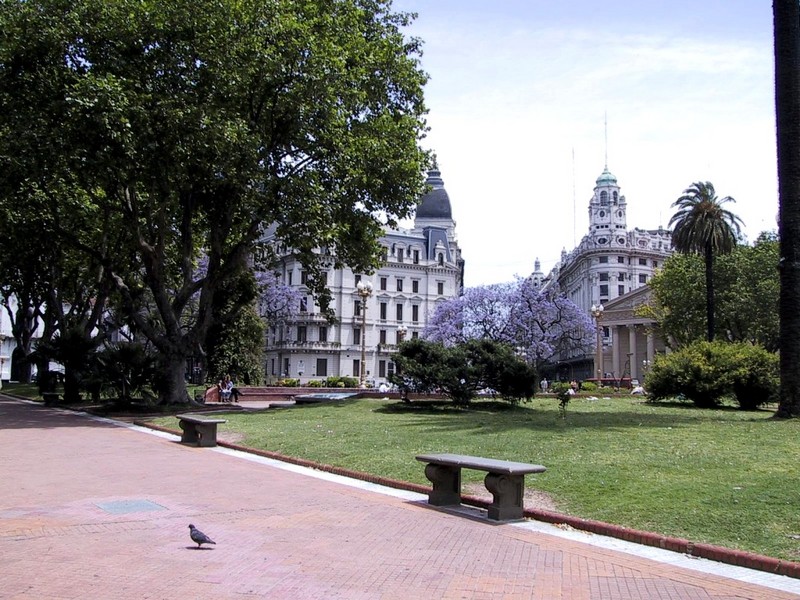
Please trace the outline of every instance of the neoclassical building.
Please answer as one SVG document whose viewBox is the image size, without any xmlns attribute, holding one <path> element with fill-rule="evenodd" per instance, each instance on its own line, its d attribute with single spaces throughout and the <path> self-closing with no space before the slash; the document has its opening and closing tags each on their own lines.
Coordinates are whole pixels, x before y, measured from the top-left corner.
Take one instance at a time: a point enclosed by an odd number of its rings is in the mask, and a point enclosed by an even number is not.
<svg viewBox="0 0 800 600">
<path fill-rule="evenodd" d="M 272 328 L 268 332 L 266 350 L 266 374 L 268 383 L 283 377 L 299 378 L 303 383 L 332 376 L 360 377 L 362 348 L 364 352 L 364 371 L 368 382 L 375 385 L 385 382 L 394 371 L 393 356 L 401 339 L 419 337 L 438 302 L 458 296 L 463 291 L 464 265 L 457 239 L 450 200 L 437 167 L 427 173 L 428 191 L 420 199 L 412 229 L 387 229 L 380 242 L 383 247 L 383 266 L 373 274 L 355 273 L 348 269 L 330 269 L 327 286 L 331 292 L 336 322 L 329 323 L 315 304 L 306 285 L 302 264 L 289 252 L 282 256 L 276 271 L 286 284 L 296 288 L 301 294 L 300 313 L 283 326 Z M 372 286 L 369 296 L 359 294 L 359 284 Z"/>
<path fill-rule="evenodd" d="M 556 289 L 590 315 L 593 306 L 603 305 L 604 311 L 600 319 L 602 327 L 602 366 L 595 365 L 597 353 L 560 357 L 556 375 L 562 378 L 575 379 L 593 378 L 598 371 L 609 377 L 641 379 L 643 366 L 647 366 L 656 352 L 664 350 L 664 344 L 652 337 L 650 324 L 634 314 L 633 302 L 644 302 L 646 295 L 637 291 L 646 286 L 652 276 L 672 253 L 671 232 L 660 227 L 654 230 L 627 229 L 627 199 L 621 194 L 617 179 L 606 167 L 597 180 L 588 208 L 589 230 L 577 247 L 570 252 L 562 249 L 561 260 L 546 277 L 540 270 L 538 258 L 532 276 L 545 289 Z"/>
</svg>

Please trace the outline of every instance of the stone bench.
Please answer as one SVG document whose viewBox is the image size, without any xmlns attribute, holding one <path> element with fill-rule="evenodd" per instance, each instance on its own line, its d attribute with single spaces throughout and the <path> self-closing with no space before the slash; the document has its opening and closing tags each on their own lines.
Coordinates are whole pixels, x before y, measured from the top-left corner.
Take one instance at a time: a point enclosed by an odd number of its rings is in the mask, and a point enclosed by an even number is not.
<svg viewBox="0 0 800 600">
<path fill-rule="evenodd" d="M 471 456 L 452 454 L 425 454 L 416 456 L 417 461 L 427 463 L 425 474 L 434 486 L 429 494 L 429 504 L 439 506 L 456 505 L 461 503 L 461 469 L 466 468 L 488 472 L 484 480 L 485 486 L 493 494 L 493 502 L 488 508 L 488 517 L 493 520 L 503 521 L 523 518 L 524 476 L 529 473 L 541 473 L 547 470 L 544 466 Z"/>
<path fill-rule="evenodd" d="M 217 425 L 228 421 L 224 419 L 207 418 L 196 415 L 189 414 L 175 415 L 179 420 L 179 426 L 183 431 L 181 439 L 181 443 L 194 443 L 201 447 L 213 447 L 217 445 Z"/>
</svg>

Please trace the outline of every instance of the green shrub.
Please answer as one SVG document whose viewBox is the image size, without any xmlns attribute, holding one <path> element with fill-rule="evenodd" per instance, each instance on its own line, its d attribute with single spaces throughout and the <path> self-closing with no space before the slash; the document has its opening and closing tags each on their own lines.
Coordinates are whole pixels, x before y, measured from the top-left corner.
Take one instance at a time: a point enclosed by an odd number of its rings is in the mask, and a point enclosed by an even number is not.
<svg viewBox="0 0 800 600">
<path fill-rule="evenodd" d="M 549 391 L 554 394 L 558 395 L 570 388 L 570 382 L 553 382 L 549 387 Z"/>
<path fill-rule="evenodd" d="M 598 391 L 599 387 L 596 383 L 589 381 L 584 381 L 580 387 L 581 391 L 588 392 L 593 392 Z"/>
<path fill-rule="evenodd" d="M 311 380 L 307 382 L 306 386 L 308 387 L 315 388 L 319 388 L 323 387 L 324 381 L 322 380 Z"/>
<path fill-rule="evenodd" d="M 355 377 L 349 377 L 345 376 L 341 378 L 339 387 L 356 388 L 359 386 L 359 379 Z M 341 384 L 344 384 L 343 387 Z"/>
<path fill-rule="evenodd" d="M 342 378 L 337 376 L 326 377 L 325 383 L 325 387 L 335 388 L 336 387 L 345 387 L 339 384 L 343 383 L 341 381 Z"/>
<path fill-rule="evenodd" d="M 276 385 L 280 387 L 298 387 L 300 383 L 300 380 L 295 378 L 285 378 L 279 380 Z"/>
<path fill-rule="evenodd" d="M 777 391 L 778 381 L 778 358 L 760 347 L 746 343 L 706 342 L 696 342 L 673 353 L 657 356 L 645 379 L 645 386 L 651 399 L 684 398 L 703 408 L 718 406 L 726 396 L 732 396 L 742 409 L 752 409 L 771 401 Z"/>
</svg>

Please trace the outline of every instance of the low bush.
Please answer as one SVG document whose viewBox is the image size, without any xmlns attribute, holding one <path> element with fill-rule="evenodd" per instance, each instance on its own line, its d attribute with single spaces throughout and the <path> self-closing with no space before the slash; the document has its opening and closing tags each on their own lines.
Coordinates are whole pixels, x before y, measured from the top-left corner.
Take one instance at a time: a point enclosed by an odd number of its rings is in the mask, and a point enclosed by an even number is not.
<svg viewBox="0 0 800 600">
<path fill-rule="evenodd" d="M 675 352 L 657 357 L 645 379 L 645 386 L 651 399 L 684 398 L 699 407 L 710 408 L 717 406 L 727 397 L 734 399 L 742 409 L 752 410 L 773 400 L 778 389 L 778 358 L 761 347 L 746 343 L 706 342 L 696 342 Z"/>
<path fill-rule="evenodd" d="M 307 382 L 306 386 L 312 388 L 322 388 L 325 382 L 322 380 L 311 380 Z"/>
<path fill-rule="evenodd" d="M 581 391 L 586 392 L 593 392 L 598 391 L 599 387 L 596 383 L 589 381 L 584 381 L 580 387 Z"/>
<path fill-rule="evenodd" d="M 279 387 L 298 387 L 300 383 L 299 379 L 293 378 L 285 378 L 280 380 L 275 384 Z"/>
</svg>

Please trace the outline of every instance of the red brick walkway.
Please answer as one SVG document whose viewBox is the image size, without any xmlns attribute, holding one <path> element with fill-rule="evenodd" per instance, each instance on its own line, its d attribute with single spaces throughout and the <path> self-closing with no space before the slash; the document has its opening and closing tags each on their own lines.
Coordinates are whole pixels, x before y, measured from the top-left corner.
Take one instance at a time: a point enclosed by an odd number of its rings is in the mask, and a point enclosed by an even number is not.
<svg viewBox="0 0 800 600">
<path fill-rule="evenodd" d="M 800 599 L 800 581 L 763 573 L 765 586 L 661 562 L 509 524 L 498 525 L 428 507 L 424 503 L 248 460 L 232 452 L 183 446 L 170 439 L 60 411 L 0 397 L 0 599 L 130 598 L 141 599 L 209 598 L 339 599 L 491 599 L 508 598 L 608 600 L 649 599 Z M 197 551 L 187 535 L 190 522 L 216 540 L 218 545 Z"/>
</svg>

